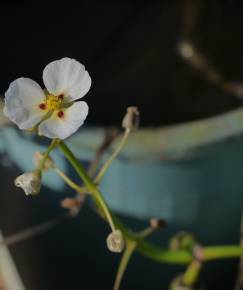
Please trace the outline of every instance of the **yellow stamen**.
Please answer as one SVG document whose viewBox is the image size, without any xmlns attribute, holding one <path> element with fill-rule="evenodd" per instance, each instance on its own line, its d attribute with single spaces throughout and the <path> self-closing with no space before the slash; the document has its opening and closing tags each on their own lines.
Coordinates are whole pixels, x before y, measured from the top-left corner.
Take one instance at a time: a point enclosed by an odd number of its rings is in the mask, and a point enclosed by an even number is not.
<svg viewBox="0 0 243 290">
<path fill-rule="evenodd" d="M 45 102 L 47 111 L 48 110 L 54 110 L 59 109 L 61 104 L 63 100 L 63 96 L 62 95 L 58 96 L 56 96 L 51 94 L 47 94 L 46 96 L 46 100 Z"/>
</svg>

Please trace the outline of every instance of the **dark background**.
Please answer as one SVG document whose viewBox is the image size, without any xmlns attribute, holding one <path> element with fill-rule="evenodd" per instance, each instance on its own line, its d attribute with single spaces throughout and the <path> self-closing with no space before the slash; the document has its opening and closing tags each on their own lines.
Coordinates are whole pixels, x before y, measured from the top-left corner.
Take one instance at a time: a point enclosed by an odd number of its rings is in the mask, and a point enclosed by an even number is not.
<svg viewBox="0 0 243 290">
<path fill-rule="evenodd" d="M 86 98 L 90 106 L 89 123 L 102 124 L 119 124 L 126 107 L 130 105 L 137 105 L 141 111 L 142 125 L 151 126 L 173 123 L 210 116 L 239 106 L 242 102 L 230 94 L 226 94 L 216 87 L 210 84 L 198 73 L 184 62 L 178 54 L 176 48 L 179 40 L 185 33 L 186 20 L 184 15 L 185 3 L 190 2 L 202 2 L 200 11 L 195 21 L 194 27 L 189 33 L 195 44 L 226 78 L 235 81 L 241 81 L 243 76 L 243 61 L 241 57 L 243 48 L 242 35 L 242 17 L 243 5 L 242 1 L 185 1 L 107 1 L 82 0 L 78 1 L 9 1 L 1 3 L 0 10 L 1 56 L 0 55 L 1 69 L 0 86 L 3 93 L 8 87 L 9 83 L 18 77 L 25 76 L 32 78 L 42 84 L 42 70 L 49 62 L 66 56 L 74 58 L 85 64 L 93 80 L 92 88 Z"/>
<path fill-rule="evenodd" d="M 185 1 L 81 1 L 7 1 L 0 4 L 1 65 L 0 76 L 1 93 L 6 91 L 10 82 L 19 77 L 24 76 L 32 78 L 42 84 L 42 70 L 50 61 L 67 56 L 77 59 L 85 65 L 93 80 L 92 88 L 85 98 L 90 106 L 90 112 L 87 123 L 102 125 L 118 125 L 127 105 L 137 105 L 141 112 L 143 126 L 156 126 L 175 123 L 210 116 L 233 109 L 241 105 L 242 101 L 233 95 L 208 82 L 203 76 L 185 63 L 178 54 L 177 47 L 178 42 L 185 32 L 183 14 Z M 19 244 L 11 248 L 21 274 L 29 290 L 68 289 L 111 289 L 118 261 L 118 257 L 109 253 L 106 249 L 104 241 L 109 229 L 86 207 L 79 217 L 75 220 L 59 226 L 47 234 Z M 243 1 L 216 1 L 204 1 L 194 29 L 189 36 L 215 67 L 229 80 L 239 81 L 243 79 L 242 37 L 243 17 Z M 54 216 L 61 211 L 57 203 L 62 198 L 47 191 L 37 200 L 28 200 L 14 188 L 8 186 L 19 171 L 16 167 L 15 172 L 5 169 L 1 176 L 0 187 L 6 188 L 6 192 L 0 196 L 0 226 L 6 235 Z M 170 272 L 170 266 L 158 265 L 137 255 L 129 267 L 122 289 L 162 289 L 170 281 L 174 274 L 163 276 L 164 269 Z M 235 278 L 236 260 L 223 280 L 221 278 L 224 273 L 215 271 L 215 280 L 210 275 L 210 266 L 204 274 L 206 283 L 210 284 L 212 289 L 229 289 Z"/>
</svg>

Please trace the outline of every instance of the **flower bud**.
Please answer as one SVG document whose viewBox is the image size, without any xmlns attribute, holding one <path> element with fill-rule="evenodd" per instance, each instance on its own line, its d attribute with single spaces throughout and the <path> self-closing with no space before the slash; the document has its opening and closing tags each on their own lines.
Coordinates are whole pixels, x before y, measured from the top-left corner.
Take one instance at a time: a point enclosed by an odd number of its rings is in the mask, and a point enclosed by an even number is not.
<svg viewBox="0 0 243 290">
<path fill-rule="evenodd" d="M 151 218 L 150 221 L 150 226 L 155 229 L 162 228 L 164 228 L 166 225 L 166 221 L 155 218 Z"/>
<path fill-rule="evenodd" d="M 33 156 L 33 161 L 36 167 L 38 167 L 40 163 L 44 157 L 44 153 L 40 152 L 41 151 L 36 151 Z M 54 163 L 51 157 L 49 156 L 48 156 L 43 167 L 44 170 L 47 170 L 54 166 Z"/>
<path fill-rule="evenodd" d="M 80 195 L 74 198 L 66 198 L 61 201 L 61 207 L 69 210 L 70 215 L 74 216 L 78 214 L 85 200 L 85 195 Z"/>
<path fill-rule="evenodd" d="M 125 129 L 136 130 L 139 124 L 139 112 L 137 107 L 128 107 L 127 110 L 125 117 L 123 119 L 122 123 L 122 127 Z"/>
<path fill-rule="evenodd" d="M 39 193 L 40 192 L 41 184 L 41 175 L 40 171 L 34 171 L 30 172 L 27 172 L 17 177 L 14 182 L 16 187 L 21 187 L 24 191 L 26 195 L 35 195 Z"/>
<path fill-rule="evenodd" d="M 197 243 L 195 239 L 191 234 L 184 232 L 180 232 L 174 236 L 169 242 L 169 245 L 170 249 L 174 251 L 179 250 L 192 250 L 192 249 Z"/>
<path fill-rule="evenodd" d="M 192 45 L 189 41 L 188 41 L 185 40 L 180 42 L 178 48 L 179 52 L 185 59 L 189 59 L 193 57 L 194 53 L 194 49 Z"/>
<path fill-rule="evenodd" d="M 112 252 L 119 253 L 123 251 L 125 244 L 123 237 L 123 236 L 120 230 L 116 230 L 114 231 L 108 235 L 107 240 L 107 245 L 108 249 Z"/>
</svg>

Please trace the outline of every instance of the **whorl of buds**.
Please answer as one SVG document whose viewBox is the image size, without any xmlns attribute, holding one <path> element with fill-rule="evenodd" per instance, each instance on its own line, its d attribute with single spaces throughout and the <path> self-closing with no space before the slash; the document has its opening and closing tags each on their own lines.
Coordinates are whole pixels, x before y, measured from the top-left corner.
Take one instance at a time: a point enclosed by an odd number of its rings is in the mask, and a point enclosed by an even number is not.
<svg viewBox="0 0 243 290">
<path fill-rule="evenodd" d="M 139 125 L 139 112 L 137 107 L 128 107 L 127 110 L 126 114 L 123 119 L 122 123 L 122 127 L 125 129 L 128 129 L 132 131 L 137 129 Z"/>
<path fill-rule="evenodd" d="M 40 152 L 41 151 L 36 151 L 33 156 L 33 161 L 36 167 L 40 166 L 39 165 L 42 161 L 44 157 L 44 153 Z M 43 169 L 46 170 L 47 170 L 53 167 L 54 165 L 54 163 L 51 157 L 49 156 L 48 156 L 44 164 Z"/>
<path fill-rule="evenodd" d="M 107 240 L 106 239 L 108 249 L 112 252 L 119 253 L 121 253 L 123 251 L 125 244 L 123 236 L 120 230 L 116 230 L 114 231 L 108 235 Z"/>
<path fill-rule="evenodd" d="M 17 177 L 14 182 L 16 187 L 19 187 L 23 189 L 26 195 L 35 195 L 39 193 L 40 192 L 41 184 L 41 172 L 37 170 L 36 171 L 28 172 L 25 173 Z"/>
</svg>

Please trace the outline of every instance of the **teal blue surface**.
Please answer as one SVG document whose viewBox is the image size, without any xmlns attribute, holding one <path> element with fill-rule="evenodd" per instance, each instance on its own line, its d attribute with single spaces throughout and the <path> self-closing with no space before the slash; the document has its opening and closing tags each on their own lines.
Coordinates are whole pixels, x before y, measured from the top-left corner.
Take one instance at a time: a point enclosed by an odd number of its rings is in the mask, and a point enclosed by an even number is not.
<svg viewBox="0 0 243 290">
<path fill-rule="evenodd" d="M 113 163 L 102 183 L 102 190 L 111 207 L 118 212 L 141 218 L 158 217 L 167 220 L 169 224 L 177 227 L 181 229 L 186 229 L 198 232 L 203 236 L 207 236 L 207 240 L 211 242 L 217 242 L 222 241 L 233 235 L 238 231 L 243 207 L 243 174 L 242 170 L 243 160 L 243 135 L 237 138 L 215 144 L 194 152 L 193 157 L 176 161 L 151 164 L 141 164 L 119 159 Z"/>
<path fill-rule="evenodd" d="M 177 228 L 195 231 L 207 238 L 211 242 L 220 242 L 238 231 L 243 204 L 243 175 L 242 171 L 243 159 L 243 135 L 239 134 L 233 138 L 229 138 L 203 146 L 198 146 L 188 151 L 179 158 L 160 160 L 154 156 L 151 160 L 138 158 L 133 160 L 126 155 L 126 151 L 111 165 L 101 184 L 101 189 L 108 203 L 116 212 L 144 220 L 153 217 L 165 218 L 170 225 Z M 33 170 L 32 154 L 37 150 L 45 150 L 46 145 L 41 145 L 29 134 L 20 132 L 14 128 L 10 127 L 1 130 L 0 137 L 0 152 L 7 155 L 24 171 Z M 91 159 L 95 150 L 101 141 L 101 130 L 95 129 L 85 129 L 84 131 L 68 141 L 69 145 L 80 160 L 87 161 Z M 53 173 L 46 173 L 44 177 L 44 184 L 55 191 L 63 190 L 64 185 L 61 179 Z M 60 152 L 56 151 L 52 155 L 56 163 L 66 172 L 67 166 Z M 133 141 L 132 150 L 134 150 L 135 143 Z M 141 143 L 140 150 L 137 154 L 141 154 Z"/>
</svg>

